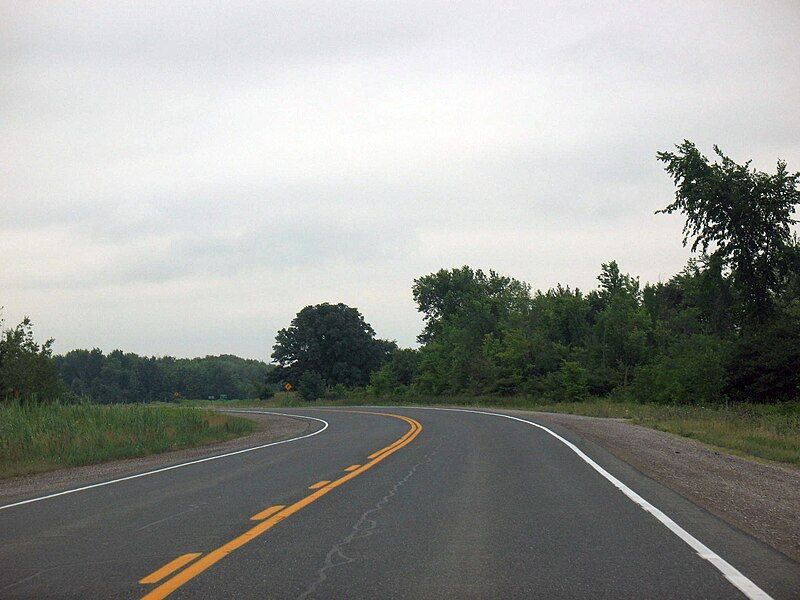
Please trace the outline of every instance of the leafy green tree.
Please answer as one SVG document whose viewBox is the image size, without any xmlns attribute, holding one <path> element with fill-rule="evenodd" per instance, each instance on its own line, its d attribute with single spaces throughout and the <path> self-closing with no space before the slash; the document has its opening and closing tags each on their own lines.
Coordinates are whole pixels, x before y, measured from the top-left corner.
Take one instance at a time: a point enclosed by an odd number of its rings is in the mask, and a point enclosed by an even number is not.
<svg viewBox="0 0 800 600">
<path fill-rule="evenodd" d="M 659 330 L 657 334 L 668 337 L 659 339 L 661 344 L 668 344 L 674 336 L 690 335 L 696 333 L 705 333 L 722 337 L 729 337 L 735 333 L 735 327 L 731 317 L 735 304 L 731 281 L 724 274 L 718 257 L 703 256 L 698 259 L 691 259 L 686 267 L 667 282 L 650 285 L 646 285 L 643 291 L 643 302 L 647 311 Z"/>
<path fill-rule="evenodd" d="M 88 397 L 97 402 L 146 402 L 171 400 L 176 392 L 187 398 L 204 398 L 211 397 L 246 398 L 260 395 L 271 367 L 263 362 L 229 355 L 211 356 L 189 359 L 177 359 L 173 357 L 145 357 L 116 350 L 105 356 L 98 348 L 93 350 L 72 350 L 61 356 L 55 356 L 53 360 L 60 378 L 75 395 Z"/>
<path fill-rule="evenodd" d="M 530 289 L 528 285 L 515 279 L 499 275 L 491 270 L 487 276 L 483 271 L 465 267 L 439 271 L 415 280 L 412 290 L 414 299 L 425 322 L 425 328 L 418 338 L 421 344 L 430 341 L 443 332 L 448 325 L 470 329 L 478 338 L 497 329 L 498 323 L 512 311 L 522 308 L 529 301 Z"/>
<path fill-rule="evenodd" d="M 414 388 L 423 393 L 452 393 L 464 391 L 479 393 L 491 389 L 497 376 L 495 365 L 483 349 L 488 336 L 497 336 L 505 323 L 513 314 L 525 309 L 530 300 L 530 290 L 527 284 L 491 271 L 487 275 L 482 271 L 465 266 L 457 269 L 443 270 L 414 280 L 413 295 L 425 322 L 425 328 L 418 338 L 424 345 L 421 351 L 419 371 Z"/>
<path fill-rule="evenodd" d="M 578 363 L 573 361 L 563 361 L 558 371 L 549 373 L 545 379 L 544 384 L 545 397 L 550 401 L 557 402 L 581 402 L 590 398 L 588 371 Z"/>
<path fill-rule="evenodd" d="M 651 361 L 636 368 L 629 394 L 639 402 L 655 402 L 665 404 L 701 404 L 717 402 L 722 398 L 726 378 L 725 363 L 729 349 L 730 342 L 712 335 L 699 333 L 681 337 L 670 346 L 665 348 Z"/>
<path fill-rule="evenodd" d="M 58 379 L 52 360 L 52 338 L 40 345 L 34 340 L 32 321 L 26 316 L 23 321 L 14 328 L 3 329 L 3 322 L 0 318 L 0 399 L 27 402 L 48 402 L 56 400 L 64 394 L 65 388 Z"/>
<path fill-rule="evenodd" d="M 590 294 L 589 301 L 595 311 L 592 338 L 587 349 L 593 366 L 593 388 L 600 393 L 608 392 L 618 385 L 627 386 L 633 368 L 645 361 L 648 351 L 648 337 L 651 330 L 651 320 L 641 301 L 638 280 L 626 274 L 621 274 L 617 262 L 612 261 L 602 265 L 601 273 L 598 277 L 600 288 Z"/>
<path fill-rule="evenodd" d="M 326 385 L 325 381 L 320 374 L 315 371 L 307 370 L 300 375 L 297 387 L 299 395 L 306 401 L 312 401 L 325 397 Z"/>
<path fill-rule="evenodd" d="M 665 213 L 681 212 L 685 215 L 684 246 L 692 239 L 691 250 L 700 250 L 719 260 L 723 267 L 729 270 L 740 299 L 744 324 L 762 323 L 769 318 L 777 295 L 790 267 L 788 259 L 794 210 L 800 200 L 800 173 L 789 173 L 785 162 L 778 160 L 776 173 L 772 175 L 752 169 L 749 161 L 742 165 L 736 163 L 715 146 L 714 151 L 720 162 L 711 162 L 688 140 L 677 146 L 677 152 L 659 152 L 657 156 L 677 185 L 675 200 L 661 211 Z"/>
<path fill-rule="evenodd" d="M 275 394 L 275 390 L 273 385 L 267 381 L 261 382 L 253 382 L 252 387 L 252 396 L 260 400 L 267 400 L 273 398 Z"/>
<path fill-rule="evenodd" d="M 273 375 L 274 379 L 287 381 L 296 386 L 305 371 L 315 371 L 330 385 L 342 384 L 349 387 L 366 385 L 372 372 L 388 360 L 391 351 L 396 347 L 393 343 L 376 339 L 375 332 L 357 309 L 341 304 L 324 303 L 303 308 L 292 321 L 290 326 L 278 332 L 272 358 L 280 366 Z"/>
<path fill-rule="evenodd" d="M 392 352 L 391 359 L 378 370 L 373 372 L 370 377 L 370 389 L 376 396 L 395 395 L 402 395 L 406 393 L 411 385 L 419 369 L 420 355 L 419 351 L 412 349 L 396 349 Z"/>
<path fill-rule="evenodd" d="M 727 377 L 724 391 L 731 400 L 742 402 L 774 402 L 796 400 L 800 398 L 800 310 L 794 309 L 759 329 L 746 331 L 737 341 L 725 366 Z"/>
</svg>

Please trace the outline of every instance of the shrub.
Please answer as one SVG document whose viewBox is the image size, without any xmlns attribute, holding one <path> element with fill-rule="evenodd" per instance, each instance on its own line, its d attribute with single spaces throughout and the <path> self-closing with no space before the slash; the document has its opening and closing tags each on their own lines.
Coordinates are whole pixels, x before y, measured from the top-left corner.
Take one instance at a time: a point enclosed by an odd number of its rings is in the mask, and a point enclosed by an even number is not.
<svg viewBox="0 0 800 600">
<path fill-rule="evenodd" d="M 305 401 L 313 401 L 318 399 L 324 397 L 326 389 L 325 382 L 320 374 L 314 371 L 305 371 L 300 377 L 298 383 L 298 393 Z"/>
<path fill-rule="evenodd" d="M 721 401 L 725 379 L 724 361 L 728 350 L 728 344 L 720 339 L 709 335 L 697 334 L 685 338 L 651 362 L 636 369 L 630 391 L 634 399 L 641 402 L 655 402 L 665 404 L 701 404 Z"/>
<path fill-rule="evenodd" d="M 328 388 L 325 394 L 325 398 L 331 400 L 339 400 L 347 398 L 348 391 L 347 387 L 343 384 L 339 383 L 332 387 Z"/>
<path fill-rule="evenodd" d="M 800 395 L 800 323 L 800 318 L 796 315 L 785 315 L 756 332 L 744 335 L 738 340 L 725 367 L 727 376 L 725 391 L 731 400 L 742 402 L 775 402 L 796 400 Z"/>
<path fill-rule="evenodd" d="M 34 403 L 49 402 L 56 400 L 66 391 L 58 376 L 52 360 L 52 339 L 40 345 L 34 341 L 33 326 L 27 317 L 13 329 L 3 329 L 3 319 L 0 318 L 0 400 L 15 400 Z"/>
<path fill-rule="evenodd" d="M 271 386 L 265 384 L 260 386 L 257 396 L 259 400 L 266 400 L 270 399 L 274 397 L 275 393 Z"/>
<path fill-rule="evenodd" d="M 577 362 L 564 360 L 561 364 L 560 369 L 547 375 L 544 380 L 545 396 L 550 402 L 577 402 L 587 400 L 589 396 L 588 371 Z"/>
</svg>

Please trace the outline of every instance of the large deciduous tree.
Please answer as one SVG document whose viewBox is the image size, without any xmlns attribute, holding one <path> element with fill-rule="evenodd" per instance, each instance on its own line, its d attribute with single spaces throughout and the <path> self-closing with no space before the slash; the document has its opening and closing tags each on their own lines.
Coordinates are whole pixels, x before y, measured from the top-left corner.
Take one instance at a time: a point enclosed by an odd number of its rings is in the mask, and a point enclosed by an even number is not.
<svg viewBox="0 0 800 600">
<path fill-rule="evenodd" d="M 337 304 L 324 303 L 303 308 L 292 321 L 289 327 L 278 332 L 272 358 L 280 366 L 272 376 L 277 379 L 287 381 L 296 386 L 304 372 L 313 371 L 319 374 L 329 386 L 340 384 L 347 386 L 360 386 L 368 383 L 371 372 L 377 369 L 388 359 L 394 344 L 376 338 L 374 330 L 364 319 L 358 310 L 341 303 Z"/>
<path fill-rule="evenodd" d="M 413 286 L 413 295 L 426 325 L 418 340 L 424 344 L 420 359 L 417 387 L 422 393 L 477 392 L 490 388 L 496 377 L 495 369 L 483 351 L 487 336 L 498 335 L 503 325 L 512 314 L 525 310 L 530 301 L 530 289 L 528 285 L 513 278 L 502 276 L 493 271 L 487 273 L 465 266 L 449 270 L 444 269 L 416 279 Z"/>
<path fill-rule="evenodd" d="M 776 295 L 780 293 L 790 268 L 791 226 L 796 222 L 793 218 L 794 210 L 800 199 L 800 173 L 788 173 L 785 162 L 778 160 L 776 174 L 769 174 L 752 169 L 749 161 L 742 165 L 736 163 L 714 146 L 719 162 L 711 162 L 688 140 L 677 146 L 677 152 L 659 152 L 657 156 L 673 179 L 677 188 L 674 201 L 661 211 L 665 213 L 681 212 L 685 215 L 684 246 L 691 240 L 692 251 L 700 250 L 719 260 L 729 271 L 739 297 L 743 324 L 762 323 L 770 317 Z"/>
</svg>

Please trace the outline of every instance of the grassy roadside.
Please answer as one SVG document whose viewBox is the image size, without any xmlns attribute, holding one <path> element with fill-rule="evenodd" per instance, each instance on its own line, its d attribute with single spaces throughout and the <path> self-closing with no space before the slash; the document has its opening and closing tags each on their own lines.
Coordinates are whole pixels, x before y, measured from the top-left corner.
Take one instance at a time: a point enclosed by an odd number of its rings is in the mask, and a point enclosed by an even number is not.
<svg viewBox="0 0 800 600">
<path fill-rule="evenodd" d="M 294 394 L 280 393 L 268 401 L 246 400 L 229 401 L 225 406 L 257 406 L 267 408 L 345 405 L 417 405 L 503 408 L 575 414 L 597 417 L 625 418 L 636 424 L 694 439 L 744 457 L 780 462 L 800 466 L 800 402 L 773 405 L 761 404 L 743 404 L 706 406 L 645 404 L 600 399 L 571 403 L 543 403 L 527 397 L 479 397 L 467 396 L 445 397 L 410 397 L 397 400 L 378 399 L 373 396 L 362 394 L 339 400 L 320 400 L 311 403 L 303 402 Z"/>
<path fill-rule="evenodd" d="M 252 421 L 204 410 L 185 407 L 142 405 L 51 404 L 37 405 L 22 405 L 13 403 L 0 405 L 0 478 L 42 472 L 59 468 L 84 465 L 169 451 L 237 437 L 250 433 L 256 427 Z"/>
</svg>

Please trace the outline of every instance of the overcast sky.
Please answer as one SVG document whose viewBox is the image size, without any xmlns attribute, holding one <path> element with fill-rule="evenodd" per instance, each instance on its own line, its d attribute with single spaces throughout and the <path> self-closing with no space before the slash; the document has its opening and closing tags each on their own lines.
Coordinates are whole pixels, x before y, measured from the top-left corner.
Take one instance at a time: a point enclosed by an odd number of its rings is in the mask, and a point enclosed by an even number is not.
<svg viewBox="0 0 800 600">
<path fill-rule="evenodd" d="M 41 337 L 54 336 L 59 353 L 80 346 L 184 356 L 224 353 L 267 359 L 276 332 L 305 304 L 340 301 L 359 308 L 380 336 L 410 346 L 422 326 L 411 296 L 412 279 L 436 270 L 468 264 L 521 278 L 539 289 L 562 283 L 591 290 L 601 263 L 612 259 L 647 282 L 670 278 L 686 262 L 678 218 L 652 214 L 672 199 L 673 187 L 654 154 L 688 137 L 709 153 L 714 142 L 735 158 L 772 171 L 778 156 L 800 171 L 800 2 L 597 3 L 309 2 L 237 3 L 10 2 L 0 1 L 0 299 L 7 326 L 30 314 Z"/>
</svg>

